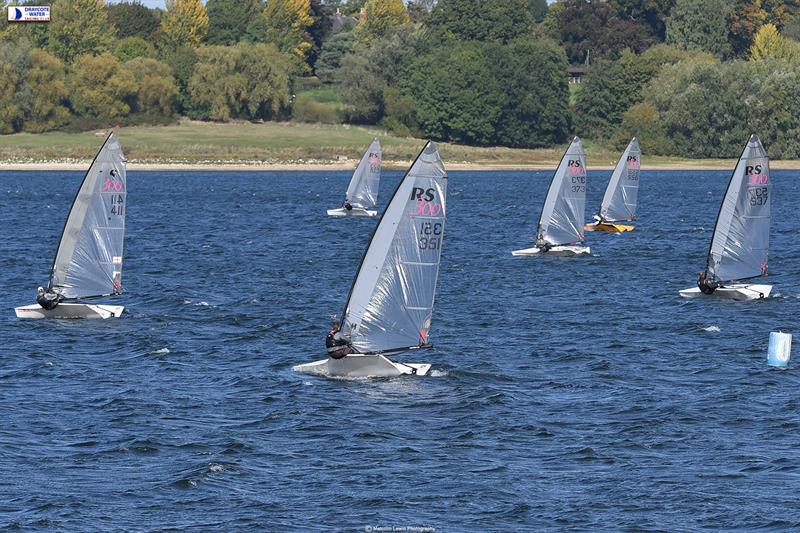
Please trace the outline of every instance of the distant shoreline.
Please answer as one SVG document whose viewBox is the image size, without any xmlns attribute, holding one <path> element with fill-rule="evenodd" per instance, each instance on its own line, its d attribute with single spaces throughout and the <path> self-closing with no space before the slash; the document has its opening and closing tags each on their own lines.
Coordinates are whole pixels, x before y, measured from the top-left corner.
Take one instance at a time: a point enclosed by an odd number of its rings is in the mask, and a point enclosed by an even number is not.
<svg viewBox="0 0 800 533">
<path fill-rule="evenodd" d="M 311 172 L 328 171 L 353 171 L 358 163 L 358 160 L 326 163 L 257 163 L 253 162 L 224 164 L 216 163 L 149 163 L 129 162 L 126 168 L 130 171 L 154 171 L 175 172 L 179 171 L 240 172 L 307 171 Z M 0 162 L 0 171 L 35 171 L 39 172 L 58 171 L 86 171 L 92 160 L 68 162 L 48 161 L 34 163 Z M 517 164 L 450 163 L 444 162 L 449 171 L 540 171 L 554 170 L 557 160 L 551 163 Z M 732 170 L 736 162 L 732 159 L 730 165 L 720 164 L 719 160 L 715 160 L 707 165 L 695 161 L 677 162 L 673 164 L 651 165 L 643 165 L 641 169 L 647 171 L 670 170 Z M 800 161 L 770 161 L 771 169 L 788 170 L 800 170 Z M 384 169 L 400 171 L 407 169 L 411 162 L 389 161 L 384 163 Z M 589 170 L 613 170 L 612 166 L 605 165 L 589 166 Z"/>
</svg>

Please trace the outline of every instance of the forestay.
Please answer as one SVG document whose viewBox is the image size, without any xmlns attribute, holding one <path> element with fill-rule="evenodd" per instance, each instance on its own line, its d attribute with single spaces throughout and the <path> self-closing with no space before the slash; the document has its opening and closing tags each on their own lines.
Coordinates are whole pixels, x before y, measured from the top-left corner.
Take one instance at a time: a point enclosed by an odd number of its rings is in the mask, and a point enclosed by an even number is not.
<svg viewBox="0 0 800 533">
<path fill-rule="evenodd" d="M 752 134 L 733 173 L 720 209 L 708 257 L 707 274 L 711 280 L 722 282 L 756 277 L 766 273 L 769 242 L 771 210 L 770 206 L 771 188 L 768 156 L 758 137 Z"/>
<path fill-rule="evenodd" d="M 445 224 L 447 175 L 436 145 L 429 141 L 396 189 L 373 234 L 353 283 L 343 314 L 343 332 L 358 353 L 383 353 L 421 347 L 427 343 L 439 267 Z"/>
<path fill-rule="evenodd" d="M 624 221 L 629 221 L 635 218 L 638 196 L 641 152 L 638 140 L 633 138 L 622 155 L 615 168 L 605 192 L 601 205 L 599 213 L 601 220 L 609 222 Z"/>
<path fill-rule="evenodd" d="M 350 181 L 346 194 L 346 202 L 350 203 L 353 207 L 358 207 L 366 209 L 377 207 L 377 198 L 380 180 L 382 155 L 380 143 L 376 137 L 373 141 L 363 156 Z"/>
<path fill-rule="evenodd" d="M 120 293 L 127 190 L 125 159 L 116 137 L 112 132 L 107 138 L 85 176 L 73 203 L 63 230 L 51 272 L 49 287 L 69 299 L 94 297 Z"/>
<path fill-rule="evenodd" d="M 584 237 L 583 231 L 586 189 L 586 166 L 584 150 L 579 138 L 575 137 L 569 146 L 560 163 L 551 181 L 539 222 L 537 233 L 537 242 L 541 244 L 546 242 L 552 245 L 558 245 L 569 244 L 581 241 Z"/>
</svg>

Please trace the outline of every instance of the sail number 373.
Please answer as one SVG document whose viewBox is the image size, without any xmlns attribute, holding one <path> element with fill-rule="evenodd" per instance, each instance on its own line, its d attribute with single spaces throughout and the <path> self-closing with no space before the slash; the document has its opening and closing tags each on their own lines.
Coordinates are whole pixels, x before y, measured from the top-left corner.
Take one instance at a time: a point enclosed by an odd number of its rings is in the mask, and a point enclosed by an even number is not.
<svg viewBox="0 0 800 533">
<path fill-rule="evenodd" d="M 420 250 L 435 250 L 439 249 L 441 243 L 442 223 L 423 222 L 420 226 L 420 229 L 418 242 Z"/>
</svg>

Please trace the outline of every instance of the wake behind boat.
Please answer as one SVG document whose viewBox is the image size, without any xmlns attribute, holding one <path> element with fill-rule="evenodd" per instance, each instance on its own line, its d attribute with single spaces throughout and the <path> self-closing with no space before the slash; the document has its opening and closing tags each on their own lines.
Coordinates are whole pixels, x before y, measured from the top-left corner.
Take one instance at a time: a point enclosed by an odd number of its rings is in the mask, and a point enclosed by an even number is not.
<svg viewBox="0 0 800 533">
<path fill-rule="evenodd" d="M 617 163 L 605 191 L 598 213 L 594 215 L 595 222 L 586 224 L 583 228 L 588 231 L 623 232 L 633 230 L 635 226 L 628 224 L 634 220 L 637 207 L 639 183 L 641 152 L 638 140 L 634 137 L 630 142 Z"/>
<path fill-rule="evenodd" d="M 407 374 L 425 375 L 430 368 L 429 364 L 394 362 L 387 355 L 430 348 L 428 338 L 440 262 L 446 212 L 447 175 L 436 145 L 429 140 L 396 189 L 374 232 L 357 271 L 342 313 L 341 330 L 336 322 L 326 341 L 330 357 L 326 359 L 294 367 L 295 371 L 335 377 L 389 377 Z"/>
<path fill-rule="evenodd" d="M 377 197 L 379 188 L 382 154 L 380 143 L 376 137 L 364 154 L 351 178 L 342 207 L 337 209 L 331 209 L 326 212 L 330 216 L 376 216 Z"/>
<path fill-rule="evenodd" d="M 121 274 L 127 193 L 125 160 L 122 150 L 113 131 L 103 144 L 87 172 L 75 197 L 63 230 L 53 263 L 47 289 L 40 287 L 38 291 L 37 304 L 15 308 L 17 317 L 31 319 L 54 318 L 60 319 L 83 318 L 103 319 L 121 316 L 124 306 L 92 304 L 86 300 L 121 294 Z"/>
<path fill-rule="evenodd" d="M 737 300 L 750 300 L 770 297 L 771 285 L 744 283 L 742 282 L 767 275 L 767 263 L 769 244 L 771 215 L 770 194 L 771 185 L 768 156 L 758 137 L 752 134 L 733 172 L 719 212 L 707 259 L 707 266 L 698 279 L 698 286 L 680 291 L 681 297 L 694 298 L 706 296 Z"/>
<path fill-rule="evenodd" d="M 538 223 L 536 247 L 512 251 L 513 256 L 554 255 L 581 255 L 590 253 L 590 248 L 582 245 L 584 236 L 583 231 L 587 175 L 585 153 L 580 139 L 576 136 L 565 152 L 552 178 Z"/>
</svg>

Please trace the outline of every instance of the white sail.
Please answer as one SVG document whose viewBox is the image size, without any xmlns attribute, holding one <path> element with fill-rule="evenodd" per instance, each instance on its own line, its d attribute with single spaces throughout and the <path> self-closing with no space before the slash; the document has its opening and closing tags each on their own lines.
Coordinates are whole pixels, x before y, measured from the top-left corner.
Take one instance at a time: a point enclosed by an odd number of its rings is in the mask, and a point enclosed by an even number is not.
<svg viewBox="0 0 800 533">
<path fill-rule="evenodd" d="M 724 199 L 721 205 L 709 252 L 706 272 L 711 281 L 725 282 L 757 277 L 766 273 L 770 234 L 771 209 L 770 202 L 771 182 L 768 156 L 757 135 L 751 135 L 732 174 Z"/>
<path fill-rule="evenodd" d="M 638 197 L 641 152 L 638 140 L 633 138 L 619 160 L 613 172 L 603 197 L 599 213 L 600 220 L 607 222 L 630 221 L 635 219 Z"/>
<path fill-rule="evenodd" d="M 69 299 L 77 299 L 121 293 L 121 277 L 125 223 L 127 186 L 124 155 L 115 135 L 111 133 L 105 141 L 86 174 L 72 205 L 63 230 L 51 271 L 49 288 Z"/>
<path fill-rule="evenodd" d="M 345 202 L 350 204 L 355 208 L 371 209 L 377 207 L 377 199 L 380 179 L 382 155 L 380 143 L 376 137 L 373 141 L 361 159 L 352 177 L 347 190 Z"/>
<path fill-rule="evenodd" d="M 446 212 L 446 197 L 447 175 L 436 145 L 428 142 L 396 189 L 374 232 L 353 283 L 342 317 L 342 330 L 356 351 L 363 354 L 384 353 L 422 347 L 427 344 L 441 254 Z"/>
<path fill-rule="evenodd" d="M 543 244 L 558 245 L 571 244 L 582 241 L 584 237 L 583 231 L 587 174 L 584 149 L 579 138 L 575 137 L 567 149 L 551 181 L 539 221 L 537 233 L 537 244 Z"/>
</svg>

